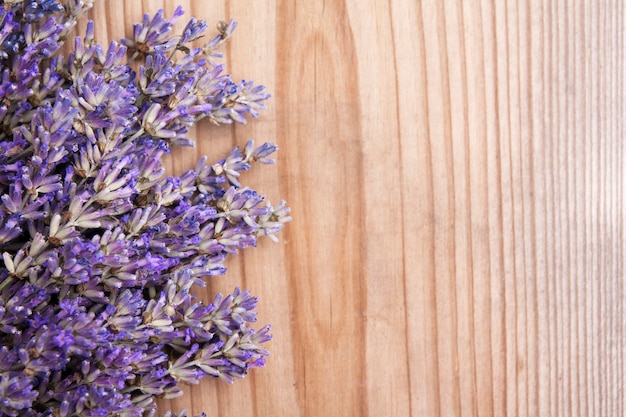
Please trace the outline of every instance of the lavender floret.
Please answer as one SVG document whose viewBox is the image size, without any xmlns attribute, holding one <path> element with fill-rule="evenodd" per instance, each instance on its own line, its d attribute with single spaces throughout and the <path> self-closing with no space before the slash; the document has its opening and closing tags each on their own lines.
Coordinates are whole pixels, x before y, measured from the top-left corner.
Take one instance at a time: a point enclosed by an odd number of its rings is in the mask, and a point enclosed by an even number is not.
<svg viewBox="0 0 626 417">
<path fill-rule="evenodd" d="M 34 0 L 2 2 L 0 9 L 0 414 L 10 416 L 155 416 L 155 397 L 173 398 L 182 394 L 180 383 L 197 383 L 208 375 L 230 383 L 264 364 L 269 352 L 262 346 L 271 339 L 269 324 L 255 331 L 257 297 L 240 288 L 207 302 L 195 298 L 194 288 L 205 286 L 205 279 L 225 273 L 224 259 L 268 236 L 272 241 L 290 217 L 285 202 L 273 207 L 263 195 L 241 184 L 242 174 L 256 163 L 270 164 L 277 145 L 266 143 L 256 148 L 253 141 L 214 162 L 203 156 L 195 167 L 178 176 L 167 176 L 162 161 L 174 146 L 193 146 L 188 130 L 203 118 L 214 124 L 245 123 L 248 116 L 257 117 L 270 95 L 250 81 L 235 82 L 216 61 L 221 55 L 216 49 L 232 35 L 236 21 L 220 22 L 217 34 L 201 47 L 192 46 L 208 32 L 206 22 L 192 18 L 179 35 L 172 33 L 174 22 L 184 14 L 180 6 L 169 19 L 162 10 L 135 25 L 132 36 L 104 47 L 96 41 L 93 22 L 88 22 L 85 34 L 70 40 L 75 47 L 67 57 L 59 52 L 80 18 L 96 0 Z M 168 411 L 165 417 L 186 417 L 185 411 L 175 415 Z"/>
</svg>

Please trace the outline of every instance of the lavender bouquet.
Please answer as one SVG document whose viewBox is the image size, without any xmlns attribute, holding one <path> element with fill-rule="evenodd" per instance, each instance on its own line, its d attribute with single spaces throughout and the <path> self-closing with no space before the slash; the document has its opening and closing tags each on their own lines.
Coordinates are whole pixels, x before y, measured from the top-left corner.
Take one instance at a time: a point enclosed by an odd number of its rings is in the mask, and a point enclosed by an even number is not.
<svg viewBox="0 0 626 417">
<path fill-rule="evenodd" d="M 75 38 L 72 52 L 66 57 L 59 50 L 95 0 L 0 0 L 0 385 L 0 416 L 140 416 L 156 414 L 155 399 L 181 396 L 180 382 L 195 383 L 209 375 L 230 382 L 263 365 L 268 352 L 261 345 L 271 338 L 268 325 L 254 331 L 256 297 L 240 289 L 205 304 L 192 295 L 194 286 L 204 286 L 204 278 L 224 274 L 224 258 L 254 244 L 263 235 L 273 239 L 290 215 L 284 201 L 274 207 L 254 190 L 240 185 L 240 174 L 256 162 L 267 164 L 277 146 L 267 143 L 257 147 L 251 141 L 213 164 L 202 158 L 194 169 L 177 176 L 166 176 L 161 161 L 172 145 L 192 146 L 187 129 L 204 117 L 214 124 L 245 123 L 247 114 L 255 118 L 269 94 L 251 82 L 234 82 L 219 63 L 216 48 L 230 37 L 236 25 L 233 21 L 218 25 L 218 33 L 202 47 L 191 46 L 208 30 L 205 21 L 191 19 L 180 34 L 172 34 L 173 22 L 184 13 L 179 7 L 168 20 L 161 11 L 135 25 L 132 37 L 103 47 L 95 41 L 93 23 L 88 23 L 85 35 Z"/>
</svg>

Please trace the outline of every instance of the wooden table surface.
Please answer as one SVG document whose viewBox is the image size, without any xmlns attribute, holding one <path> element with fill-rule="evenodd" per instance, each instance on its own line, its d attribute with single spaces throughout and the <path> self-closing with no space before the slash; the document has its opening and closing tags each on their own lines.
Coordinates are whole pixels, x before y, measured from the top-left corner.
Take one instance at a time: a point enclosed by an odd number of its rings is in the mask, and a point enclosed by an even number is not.
<svg viewBox="0 0 626 417">
<path fill-rule="evenodd" d="M 241 285 L 261 297 L 259 325 L 274 324 L 268 365 L 231 386 L 215 380 L 187 388 L 188 395 L 160 405 L 221 417 L 484 416 L 614 416 L 625 415 L 625 252 L 624 237 L 625 3 L 620 0 L 450 0 L 166 1 L 103 0 L 93 10 L 98 40 L 107 41 L 128 32 L 142 14 L 163 8 L 170 14 L 179 3 L 192 15 L 212 23 L 234 17 L 240 26 L 225 50 L 227 69 L 236 76 L 264 84 L 273 96 L 261 118 L 242 127 L 198 125 L 196 149 L 178 149 L 167 163 L 172 173 L 191 167 L 203 153 L 218 160 L 233 146 L 254 137 L 258 142 L 276 141 L 280 148 L 277 166 L 260 166 L 244 180 L 276 202 L 286 198 L 294 214 L 277 245 L 268 240 L 228 262 L 229 273 L 210 282 L 206 296 Z"/>
</svg>

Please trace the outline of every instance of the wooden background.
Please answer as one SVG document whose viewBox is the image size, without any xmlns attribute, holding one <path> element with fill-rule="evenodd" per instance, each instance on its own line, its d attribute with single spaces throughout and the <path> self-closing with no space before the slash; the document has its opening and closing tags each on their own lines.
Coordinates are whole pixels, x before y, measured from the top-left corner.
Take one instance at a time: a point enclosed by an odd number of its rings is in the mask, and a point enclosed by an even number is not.
<svg viewBox="0 0 626 417">
<path fill-rule="evenodd" d="M 166 1 L 101 0 L 92 12 L 101 42 L 121 36 L 145 13 L 163 8 L 170 14 L 179 3 L 192 15 L 212 23 L 235 16 L 240 28 L 225 50 L 228 69 L 239 78 L 252 79 L 267 86 L 273 97 L 259 120 L 238 127 L 202 125 L 195 131 L 198 147 L 176 151 L 168 166 L 173 173 L 192 167 L 202 153 L 217 159 L 249 138 L 279 143 L 278 165 L 259 167 L 245 179 L 277 203 L 282 197 L 291 204 L 294 220 L 286 228 L 278 245 L 267 241 L 228 262 L 229 275 L 212 280 L 206 297 L 241 284 L 261 297 L 259 325 L 272 322 L 274 338 L 267 367 L 230 386 L 214 380 L 187 389 L 187 396 L 160 405 L 219 417 L 470 416 L 625 416 L 624 224 L 625 8 L 623 0 L 421 0 L 230 0 Z"/>
</svg>

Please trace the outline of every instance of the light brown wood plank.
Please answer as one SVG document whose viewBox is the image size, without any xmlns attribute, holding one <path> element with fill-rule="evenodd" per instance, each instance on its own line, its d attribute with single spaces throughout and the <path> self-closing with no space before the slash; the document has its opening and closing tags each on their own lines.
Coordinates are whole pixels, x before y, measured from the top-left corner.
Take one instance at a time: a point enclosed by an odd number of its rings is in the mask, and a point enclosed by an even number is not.
<svg viewBox="0 0 626 417">
<path fill-rule="evenodd" d="M 268 365 L 230 387 L 213 379 L 189 388 L 186 396 L 159 405 L 214 416 L 576 416 L 625 415 L 624 234 L 625 5 L 621 1 L 461 0 L 222 1 L 108 0 L 98 2 L 91 15 L 96 21 L 98 38 L 106 42 L 132 30 L 132 23 L 162 7 L 170 14 L 178 4 L 211 24 L 234 16 L 240 23 L 235 36 L 225 49 L 227 69 L 237 76 L 265 84 L 273 96 L 260 118 L 244 126 L 216 127 L 202 123 L 195 129 L 197 148 L 176 150 L 167 164 L 170 173 L 188 169 L 205 153 L 217 159 L 249 138 L 279 143 L 278 166 L 261 166 L 245 178 L 273 201 L 288 199 L 295 219 L 285 229 L 279 244 L 265 242 L 228 262 L 229 273 L 210 282 L 205 297 L 241 285 L 261 296 L 260 321 L 274 324 Z"/>
</svg>

